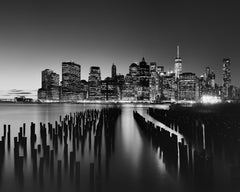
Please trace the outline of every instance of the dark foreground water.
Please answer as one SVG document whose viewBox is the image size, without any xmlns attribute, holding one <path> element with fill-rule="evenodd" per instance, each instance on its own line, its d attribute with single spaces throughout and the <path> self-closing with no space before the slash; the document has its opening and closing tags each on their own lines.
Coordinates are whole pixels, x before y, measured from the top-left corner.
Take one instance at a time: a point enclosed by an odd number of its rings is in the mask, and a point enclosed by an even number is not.
<svg viewBox="0 0 240 192">
<path fill-rule="evenodd" d="M 171 167 L 171 163 L 166 161 L 162 152 L 158 149 L 154 149 L 151 143 L 139 129 L 139 126 L 133 118 L 133 111 L 137 111 L 150 121 L 170 131 L 171 130 L 148 115 L 146 110 L 150 107 L 163 108 L 167 106 L 155 105 L 151 106 L 147 105 L 139 105 L 129 104 L 116 106 L 121 108 L 121 114 L 115 123 L 114 144 L 110 155 L 106 151 L 106 142 L 103 135 L 101 147 L 101 156 L 96 157 L 94 154 L 93 145 L 89 146 L 89 138 L 86 139 L 84 146 L 80 142 L 80 147 L 77 151 L 76 156 L 76 161 L 80 163 L 80 174 L 77 181 L 72 179 L 69 175 L 69 168 L 64 169 L 63 158 L 64 160 L 63 147 L 60 143 L 58 153 L 54 153 L 54 175 L 50 174 L 49 168 L 44 166 L 43 171 L 43 180 L 39 182 L 39 173 L 37 173 L 37 178 L 33 178 L 33 171 L 32 160 L 30 154 L 30 126 L 31 122 L 36 123 L 36 133 L 38 138 L 35 146 L 37 149 L 37 144 L 41 144 L 40 138 L 40 129 L 39 122 L 55 124 L 55 121 L 59 121 L 59 117 L 71 113 L 93 109 L 101 110 L 103 108 L 116 107 L 115 105 L 87 104 L 0 104 L 0 135 L 3 136 L 3 125 L 11 124 L 11 147 L 5 146 L 5 154 L 3 158 L 3 162 L 0 168 L 0 191 L 99 191 L 185 191 L 191 189 L 192 183 L 182 183 L 179 174 L 179 168 Z M 19 128 L 23 126 L 23 123 L 26 123 L 27 146 L 28 150 L 23 163 L 23 173 L 20 179 L 16 177 L 16 173 L 14 161 L 14 143 L 13 138 L 18 136 Z M 213 177 L 215 191 L 227 191 L 231 185 L 229 171 L 228 167 L 225 166 L 225 155 L 223 151 L 219 156 L 215 158 L 214 163 L 215 163 Z M 58 160 L 62 161 L 59 178 Z M 178 134 L 174 131 L 177 135 L 179 140 L 183 138 L 182 134 Z M 90 171 L 90 163 L 95 166 L 92 168 L 94 175 Z M 90 187 L 94 181 L 94 189 Z M 37 155 L 41 158 L 42 151 Z M 79 188 L 74 187 L 79 182 Z M 48 138 L 47 143 L 52 143 Z"/>
</svg>

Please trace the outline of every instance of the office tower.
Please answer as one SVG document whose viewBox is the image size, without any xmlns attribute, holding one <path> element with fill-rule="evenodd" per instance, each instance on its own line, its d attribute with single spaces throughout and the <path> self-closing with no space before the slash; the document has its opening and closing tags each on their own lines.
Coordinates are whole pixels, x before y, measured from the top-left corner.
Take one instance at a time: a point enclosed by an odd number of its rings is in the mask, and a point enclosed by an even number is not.
<svg viewBox="0 0 240 192">
<path fill-rule="evenodd" d="M 222 93 L 223 91 L 223 96 L 226 100 L 229 96 L 229 89 L 231 82 L 231 78 L 230 63 L 230 59 L 228 58 L 224 58 L 223 61 L 223 88 Z"/>
<path fill-rule="evenodd" d="M 84 96 L 82 95 L 80 82 L 81 78 L 81 67 L 80 65 L 70 61 L 71 62 L 62 62 L 62 84 L 61 97 L 62 101 L 71 101 L 82 100 Z"/>
<path fill-rule="evenodd" d="M 161 98 L 162 100 L 171 101 L 175 101 L 176 99 L 175 92 L 176 88 L 175 81 L 176 83 L 175 78 L 175 74 L 173 73 L 167 73 L 161 76 L 162 80 L 162 84 L 160 89 L 162 90 L 162 98 Z"/>
<path fill-rule="evenodd" d="M 73 62 L 63 62 L 62 65 L 62 88 L 63 92 L 79 92 L 80 90 L 81 71 L 81 67 L 80 65 Z"/>
<path fill-rule="evenodd" d="M 117 92 L 118 100 L 122 100 L 122 91 L 124 86 L 125 80 L 124 75 L 118 74 L 116 78 L 117 80 Z"/>
<path fill-rule="evenodd" d="M 195 74 L 193 73 L 181 73 L 178 80 L 178 101 L 184 100 L 185 101 L 197 101 L 199 99 L 199 95 L 198 80 Z"/>
<path fill-rule="evenodd" d="M 129 67 L 129 74 L 132 76 L 137 76 L 138 74 L 138 68 L 139 68 L 138 64 L 134 63 L 132 63 Z"/>
<path fill-rule="evenodd" d="M 182 59 L 180 57 L 179 50 L 179 46 L 177 46 L 177 57 L 175 59 L 174 74 L 175 72 L 175 79 L 178 79 L 180 74 L 182 73 Z"/>
<path fill-rule="evenodd" d="M 112 72 L 111 70 L 112 74 L 112 79 L 116 80 L 114 79 L 116 79 L 116 74 L 117 76 L 116 71 L 116 66 L 113 62 L 112 67 Z"/>
<path fill-rule="evenodd" d="M 122 91 L 122 100 L 125 101 L 135 101 L 137 98 L 136 94 L 137 88 L 136 84 L 135 86 L 134 77 L 136 76 L 132 76 L 129 72 L 125 77 L 123 86 Z"/>
<path fill-rule="evenodd" d="M 143 58 L 141 62 L 139 62 L 138 73 L 138 80 L 137 95 L 137 99 L 140 100 L 149 100 L 150 94 L 150 93 L 149 83 L 151 75 L 150 72 L 150 67 L 147 63 L 144 58 Z"/>
<path fill-rule="evenodd" d="M 151 102 L 155 102 L 160 99 L 159 90 L 159 74 L 157 72 L 157 67 L 156 62 L 151 62 L 150 65 L 150 73 L 151 75 L 149 83 L 150 89 L 150 100 Z"/>
<path fill-rule="evenodd" d="M 116 80 L 113 79 L 109 77 L 105 78 L 105 79 L 101 81 L 101 89 L 102 97 L 103 97 L 102 99 L 107 101 L 116 100 L 118 99 L 117 90 L 117 85 L 116 87 L 117 83 Z"/>
<path fill-rule="evenodd" d="M 42 89 L 41 87 L 38 91 L 38 99 L 41 100 L 59 100 L 59 93 L 60 95 L 59 88 L 59 74 L 57 74 L 52 70 L 48 69 L 44 69 L 46 70 L 42 71 Z"/>
<path fill-rule="evenodd" d="M 44 69 L 46 70 L 42 71 L 42 88 L 44 89 L 48 89 L 49 87 L 58 86 L 59 86 L 59 74 L 57 74 L 52 70 L 48 69 Z"/>
<path fill-rule="evenodd" d="M 88 98 L 91 100 L 100 100 L 102 99 L 101 90 L 101 76 L 100 67 L 96 66 L 92 66 L 91 68 L 90 66 L 89 80 L 88 78 L 89 91 Z"/>
<path fill-rule="evenodd" d="M 156 71 L 159 75 L 160 75 L 164 73 L 164 66 L 157 66 Z"/>
</svg>

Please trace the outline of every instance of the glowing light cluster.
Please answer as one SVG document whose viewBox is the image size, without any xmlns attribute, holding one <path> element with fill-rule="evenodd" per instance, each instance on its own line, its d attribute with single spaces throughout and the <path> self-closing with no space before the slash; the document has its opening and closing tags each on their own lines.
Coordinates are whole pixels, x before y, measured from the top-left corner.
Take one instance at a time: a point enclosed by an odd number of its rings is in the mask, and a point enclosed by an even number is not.
<svg viewBox="0 0 240 192">
<path fill-rule="evenodd" d="M 220 97 L 208 95 L 203 95 L 201 99 L 201 102 L 205 104 L 212 104 L 221 103 L 222 101 Z"/>
</svg>

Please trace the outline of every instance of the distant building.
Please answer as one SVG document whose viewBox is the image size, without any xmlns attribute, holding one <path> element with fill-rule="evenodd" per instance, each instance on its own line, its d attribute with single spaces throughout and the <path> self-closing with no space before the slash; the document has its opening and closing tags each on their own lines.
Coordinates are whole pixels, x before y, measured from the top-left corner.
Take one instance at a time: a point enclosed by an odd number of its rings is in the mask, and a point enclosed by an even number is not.
<svg viewBox="0 0 240 192">
<path fill-rule="evenodd" d="M 81 86 L 80 82 L 81 78 L 81 67 L 80 65 L 73 62 L 63 62 L 62 65 L 62 79 L 61 96 L 61 100 L 64 101 L 73 101 L 82 100 L 85 98 L 85 94 L 81 91 Z"/>
<path fill-rule="evenodd" d="M 167 73 L 162 76 L 162 100 L 169 101 L 175 101 L 176 99 L 176 87 L 177 87 L 175 79 L 175 74 L 173 73 Z"/>
<path fill-rule="evenodd" d="M 116 79 L 117 74 L 116 70 L 116 66 L 113 62 L 112 67 L 112 72 L 111 70 L 112 74 L 112 79 Z"/>
<path fill-rule="evenodd" d="M 177 57 L 175 59 L 174 71 L 175 75 L 175 79 L 178 79 L 180 75 L 182 72 L 182 59 L 180 57 L 179 50 L 179 46 L 177 46 Z"/>
<path fill-rule="evenodd" d="M 118 100 L 117 89 L 116 83 L 118 83 L 115 80 L 109 77 L 105 78 L 105 80 L 101 81 L 101 91 L 103 100 L 107 101 L 112 100 Z"/>
<path fill-rule="evenodd" d="M 134 77 L 134 76 L 138 76 L 139 69 L 138 71 L 138 69 L 139 67 L 137 63 L 132 63 L 129 67 L 129 74 Z"/>
<path fill-rule="evenodd" d="M 116 77 L 116 82 L 117 92 L 117 96 L 118 100 L 122 100 L 122 92 L 124 84 L 125 84 L 125 80 L 124 75 L 118 74 Z"/>
<path fill-rule="evenodd" d="M 33 102 L 33 99 L 31 98 L 26 98 L 25 96 L 21 96 L 19 97 L 15 97 L 14 100 L 16 102 L 25 103 L 29 103 Z"/>
<path fill-rule="evenodd" d="M 135 101 L 137 99 L 136 92 L 136 85 L 134 81 L 135 76 L 133 76 L 129 73 L 130 74 L 126 74 L 124 81 L 125 83 L 123 84 L 122 95 L 122 100 L 125 101 Z"/>
<path fill-rule="evenodd" d="M 141 62 L 139 62 L 138 73 L 138 78 L 137 95 L 137 99 L 140 100 L 149 100 L 150 96 L 150 89 L 149 84 L 151 75 L 150 72 L 150 67 L 147 63 L 144 58 L 143 58 Z"/>
<path fill-rule="evenodd" d="M 150 101 L 153 102 L 160 102 L 160 101 L 162 94 L 161 84 L 162 82 L 162 78 L 161 76 L 163 73 L 164 68 L 161 66 L 156 66 L 158 65 L 154 62 L 151 62 L 150 65 L 150 72 L 151 76 L 149 84 L 150 88 Z"/>
<path fill-rule="evenodd" d="M 199 81 L 199 87 L 200 97 L 204 95 L 217 96 L 218 96 L 218 92 L 215 80 L 215 73 L 209 68 L 211 67 L 207 67 L 206 66 L 204 75 L 200 76 Z"/>
<path fill-rule="evenodd" d="M 47 69 L 43 71 L 42 72 L 42 89 L 41 87 L 38 91 L 38 99 L 41 100 L 59 100 L 60 94 L 59 79 L 59 75 L 52 71 L 54 70 Z"/>
<path fill-rule="evenodd" d="M 223 61 L 223 88 L 222 93 L 223 91 L 223 97 L 224 99 L 228 99 L 229 95 L 229 88 L 231 84 L 231 78 L 230 63 L 230 59 L 226 58 L 224 58 Z"/>
<path fill-rule="evenodd" d="M 92 66 L 91 68 L 90 66 L 90 71 L 89 75 L 88 84 L 89 88 L 88 86 L 88 99 L 91 100 L 102 100 L 101 85 L 101 76 L 100 67 L 96 66 Z"/>
<path fill-rule="evenodd" d="M 157 66 L 156 68 L 156 72 L 160 75 L 164 73 L 164 66 Z"/>
<path fill-rule="evenodd" d="M 199 92 L 198 81 L 197 76 L 193 73 L 183 73 L 179 76 L 178 85 L 178 101 L 198 101 L 199 99 Z"/>
</svg>

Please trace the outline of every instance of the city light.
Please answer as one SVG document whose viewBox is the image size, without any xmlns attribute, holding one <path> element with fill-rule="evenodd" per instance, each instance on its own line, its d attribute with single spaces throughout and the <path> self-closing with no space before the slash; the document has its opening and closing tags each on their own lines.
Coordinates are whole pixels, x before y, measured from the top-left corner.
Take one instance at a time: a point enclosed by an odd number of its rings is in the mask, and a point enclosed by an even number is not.
<svg viewBox="0 0 240 192">
<path fill-rule="evenodd" d="M 212 104 L 221 103 L 222 101 L 220 97 L 208 95 L 203 95 L 201 99 L 201 103 L 206 104 Z"/>
</svg>

